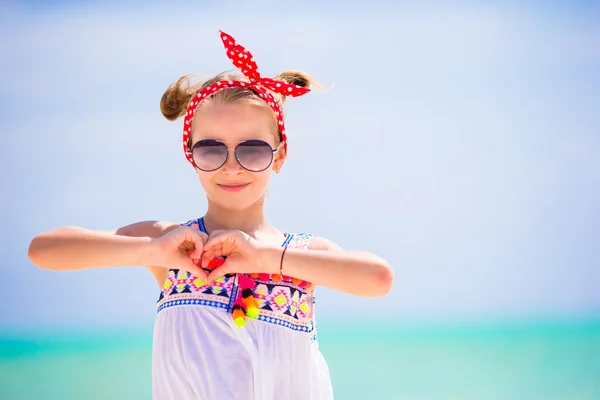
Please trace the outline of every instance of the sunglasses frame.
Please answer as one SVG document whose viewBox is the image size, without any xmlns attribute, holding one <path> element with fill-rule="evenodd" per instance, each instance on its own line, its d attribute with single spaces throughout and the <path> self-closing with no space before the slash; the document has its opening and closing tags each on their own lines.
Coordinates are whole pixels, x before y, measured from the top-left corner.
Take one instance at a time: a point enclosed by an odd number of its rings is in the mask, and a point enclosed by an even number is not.
<svg viewBox="0 0 600 400">
<path fill-rule="evenodd" d="M 238 164 L 244 169 L 250 172 L 262 172 L 268 169 L 272 164 L 274 160 L 274 154 L 280 150 L 281 142 L 274 150 L 269 143 L 263 140 L 259 139 L 251 139 L 240 142 L 238 142 L 234 148 L 230 148 L 223 142 L 218 140 L 212 139 L 203 139 L 198 141 L 191 146 L 189 146 L 185 153 L 189 154 L 196 168 L 204 172 L 213 172 L 218 170 L 224 166 L 228 162 L 230 150 L 234 152 L 235 159 Z M 249 142 L 261 142 L 268 146 L 271 150 L 271 158 L 268 164 L 264 169 L 258 170 L 251 170 L 245 167 L 240 161 L 237 155 L 237 148 L 242 145 Z M 195 145 L 204 141 L 213 141 L 218 143 L 224 146 L 227 150 L 226 156 L 222 164 L 215 168 L 209 170 L 201 168 L 197 165 L 193 155 L 193 150 Z"/>
</svg>

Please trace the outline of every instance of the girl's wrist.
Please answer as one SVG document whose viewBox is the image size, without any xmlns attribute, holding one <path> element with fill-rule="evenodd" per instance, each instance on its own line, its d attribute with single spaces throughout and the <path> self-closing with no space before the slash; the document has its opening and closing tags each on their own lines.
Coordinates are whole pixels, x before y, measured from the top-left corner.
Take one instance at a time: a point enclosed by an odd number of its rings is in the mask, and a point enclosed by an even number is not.
<svg viewBox="0 0 600 400">
<path fill-rule="evenodd" d="M 161 266 L 163 256 L 164 257 L 162 249 L 161 249 L 157 240 L 153 238 L 147 237 L 139 237 L 132 245 L 132 252 L 139 261 L 139 265 L 144 266 Z"/>
<path fill-rule="evenodd" d="M 261 273 L 276 274 L 280 274 L 281 270 L 280 269 L 282 257 L 284 256 L 284 252 L 285 248 L 280 246 L 270 246 L 263 248 L 260 252 L 261 256 L 260 257 L 259 268 Z"/>
</svg>

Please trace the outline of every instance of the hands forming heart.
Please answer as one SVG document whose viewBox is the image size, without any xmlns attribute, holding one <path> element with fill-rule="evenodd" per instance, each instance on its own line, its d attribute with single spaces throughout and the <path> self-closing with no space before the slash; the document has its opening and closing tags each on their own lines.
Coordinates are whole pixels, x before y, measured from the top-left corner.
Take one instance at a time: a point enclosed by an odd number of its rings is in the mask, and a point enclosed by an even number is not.
<svg viewBox="0 0 600 400">
<path fill-rule="evenodd" d="M 231 273 L 270 273 L 267 266 L 260 258 L 262 252 L 266 247 L 250 236 L 240 231 L 232 230 L 215 231 L 208 235 L 190 227 L 181 226 L 157 239 L 153 239 L 151 243 L 154 249 L 154 257 L 156 264 L 171 269 L 181 269 L 189 272 L 209 285 L 223 275 Z M 201 266 L 208 266 L 211 261 L 220 257 L 226 258 L 225 262 L 218 266 L 208 274 L 204 270 Z"/>
</svg>

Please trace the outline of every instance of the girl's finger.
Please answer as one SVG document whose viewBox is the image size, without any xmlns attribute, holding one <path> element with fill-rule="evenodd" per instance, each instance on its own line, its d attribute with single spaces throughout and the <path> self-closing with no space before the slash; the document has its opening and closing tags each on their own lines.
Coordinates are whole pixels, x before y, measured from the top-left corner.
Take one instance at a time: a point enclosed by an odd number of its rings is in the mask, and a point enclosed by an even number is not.
<svg viewBox="0 0 600 400">
<path fill-rule="evenodd" d="M 195 277 L 201 280 L 202 281 L 201 286 L 205 284 L 208 280 L 208 276 L 204 270 L 193 263 L 190 263 L 184 268 L 183 269 L 189 272 Z"/>
<path fill-rule="evenodd" d="M 189 257 L 193 259 L 193 260 L 197 260 L 201 258 L 204 250 L 205 249 L 201 248 L 196 247 L 195 249 L 188 253 Z"/>
<path fill-rule="evenodd" d="M 212 260 L 219 257 L 224 257 L 229 255 L 230 254 L 225 254 L 221 243 L 216 243 L 209 247 L 210 246 L 205 246 L 203 250 L 202 257 L 203 266 L 208 264 L 204 264 L 204 263 Z"/>
<path fill-rule="evenodd" d="M 190 236 L 186 235 L 186 239 L 187 238 L 194 243 L 194 250 L 189 253 L 191 258 L 200 258 L 204 248 L 204 245 L 208 239 L 208 236 L 202 232 L 195 230 L 190 228 L 189 235 Z"/>
<path fill-rule="evenodd" d="M 234 231 L 221 230 L 215 231 L 211 233 L 208 237 L 208 239 L 204 245 L 205 248 L 222 247 L 223 244 L 229 242 L 233 243 L 236 237 L 236 233 Z"/>
<path fill-rule="evenodd" d="M 213 243 L 208 242 L 203 248 L 203 255 L 207 255 L 209 254 L 211 255 L 216 254 L 221 247 L 221 245 L 219 244 L 215 245 L 214 241 Z"/>
<path fill-rule="evenodd" d="M 212 258 L 210 252 L 204 252 L 202 255 L 201 261 L 201 265 L 208 267 L 209 263 L 215 258 L 213 256 Z"/>
<path fill-rule="evenodd" d="M 211 249 L 211 252 L 213 256 L 213 258 L 222 257 L 228 256 L 229 255 L 224 249 L 222 244 L 218 244 L 217 246 L 213 246 Z"/>
</svg>

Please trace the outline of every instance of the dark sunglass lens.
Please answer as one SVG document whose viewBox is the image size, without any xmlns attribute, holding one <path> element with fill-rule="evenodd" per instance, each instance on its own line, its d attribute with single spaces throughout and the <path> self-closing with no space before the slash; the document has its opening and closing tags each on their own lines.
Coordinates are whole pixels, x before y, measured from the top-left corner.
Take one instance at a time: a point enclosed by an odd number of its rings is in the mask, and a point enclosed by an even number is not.
<svg viewBox="0 0 600 400">
<path fill-rule="evenodd" d="M 236 147 L 236 156 L 239 163 L 248 170 L 257 172 L 262 171 L 269 167 L 273 158 L 273 148 L 267 143 L 260 140 L 249 140 L 251 141 L 246 141 L 240 144 Z"/>
<path fill-rule="evenodd" d="M 194 144 L 192 150 L 192 156 L 195 163 L 198 168 L 205 171 L 212 171 L 221 167 L 226 162 L 228 151 L 226 145 L 214 140 L 202 140 Z"/>
</svg>

